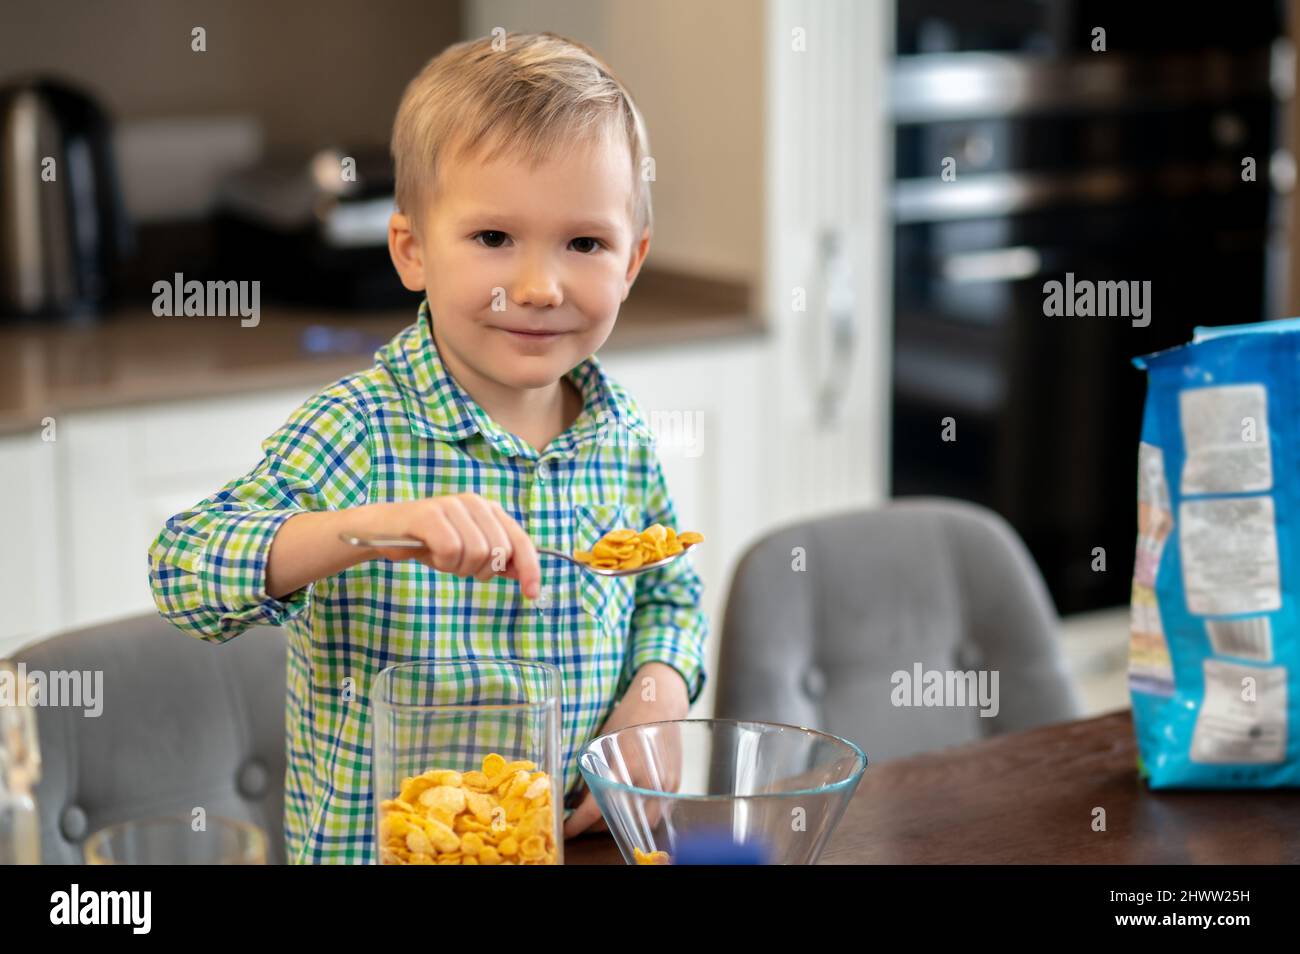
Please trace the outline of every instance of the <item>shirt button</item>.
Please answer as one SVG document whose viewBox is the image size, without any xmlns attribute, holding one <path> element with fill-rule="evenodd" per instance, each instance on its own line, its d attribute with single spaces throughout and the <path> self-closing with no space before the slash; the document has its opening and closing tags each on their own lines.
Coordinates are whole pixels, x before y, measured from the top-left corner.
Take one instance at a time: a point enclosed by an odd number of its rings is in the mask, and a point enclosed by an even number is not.
<svg viewBox="0 0 1300 954">
<path fill-rule="evenodd" d="M 544 459 L 539 461 L 536 467 L 536 476 L 540 479 L 545 480 L 550 478 L 550 464 Z"/>
<path fill-rule="evenodd" d="M 552 603 L 552 595 L 551 588 L 544 584 L 540 589 L 538 597 L 535 601 L 535 605 L 538 610 L 545 610 L 551 607 Z"/>
</svg>

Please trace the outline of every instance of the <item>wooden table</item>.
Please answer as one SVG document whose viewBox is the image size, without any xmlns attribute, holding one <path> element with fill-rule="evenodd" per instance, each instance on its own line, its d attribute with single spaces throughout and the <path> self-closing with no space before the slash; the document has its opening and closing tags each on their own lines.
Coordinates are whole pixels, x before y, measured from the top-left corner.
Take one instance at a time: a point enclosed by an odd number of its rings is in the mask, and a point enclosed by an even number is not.
<svg viewBox="0 0 1300 954">
<path fill-rule="evenodd" d="M 1150 792 L 1136 774 L 1136 744 L 1128 710 L 1088 719 L 1058 724 L 903 759 L 869 765 L 853 799 L 821 858 L 823 864 L 1017 864 L 1300 864 L 1300 789 Z M 566 864 L 623 864 L 611 836 L 602 832 L 566 841 Z M 1092 831 L 1094 808 L 1106 809 L 1106 832 Z"/>
</svg>

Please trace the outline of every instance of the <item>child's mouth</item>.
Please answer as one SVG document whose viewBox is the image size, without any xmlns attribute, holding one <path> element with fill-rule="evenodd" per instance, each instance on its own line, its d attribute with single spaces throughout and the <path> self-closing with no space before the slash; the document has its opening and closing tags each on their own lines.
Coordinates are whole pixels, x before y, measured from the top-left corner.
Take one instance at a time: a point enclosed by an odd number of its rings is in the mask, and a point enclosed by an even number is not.
<svg viewBox="0 0 1300 954">
<path fill-rule="evenodd" d="M 542 343 L 554 341 L 568 332 L 556 331 L 528 331 L 503 328 L 497 328 L 516 340 L 527 342 Z"/>
</svg>

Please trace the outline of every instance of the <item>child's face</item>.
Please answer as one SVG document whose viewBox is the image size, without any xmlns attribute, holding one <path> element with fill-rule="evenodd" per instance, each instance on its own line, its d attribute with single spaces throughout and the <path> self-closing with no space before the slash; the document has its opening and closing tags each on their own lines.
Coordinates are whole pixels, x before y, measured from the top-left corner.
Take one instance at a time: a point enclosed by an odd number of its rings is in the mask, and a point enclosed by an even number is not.
<svg viewBox="0 0 1300 954">
<path fill-rule="evenodd" d="M 390 225 L 390 253 L 407 289 L 426 291 L 434 319 L 440 353 L 453 372 L 494 387 L 530 389 L 552 385 L 605 342 L 649 247 L 648 232 L 635 237 L 629 212 L 633 185 L 627 145 L 608 138 L 594 144 L 580 145 L 533 170 L 526 160 L 447 160 L 441 168 L 437 195 L 422 212 L 423 241 L 416 238 L 405 215 L 395 214 Z"/>
</svg>

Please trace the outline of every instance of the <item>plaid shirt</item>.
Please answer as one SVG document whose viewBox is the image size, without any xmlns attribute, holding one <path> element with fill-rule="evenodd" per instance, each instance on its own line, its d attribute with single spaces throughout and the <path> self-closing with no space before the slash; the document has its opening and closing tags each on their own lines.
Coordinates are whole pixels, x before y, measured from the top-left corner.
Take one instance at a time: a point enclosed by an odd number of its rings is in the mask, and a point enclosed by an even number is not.
<svg viewBox="0 0 1300 954">
<path fill-rule="evenodd" d="M 561 753 L 566 796 L 581 783 L 576 761 L 645 663 L 659 660 L 683 674 L 692 703 L 703 689 L 706 622 L 699 608 L 702 586 L 688 559 L 640 576 L 605 579 L 553 558 L 541 557 L 546 600 L 524 601 L 515 581 L 499 577 L 485 583 L 432 570 L 418 562 L 367 561 L 275 600 L 266 591 L 265 576 L 271 542 L 281 524 L 296 513 L 470 492 L 498 501 L 538 544 L 567 552 L 586 548 L 614 527 L 678 526 L 649 428 L 624 390 L 606 377 L 594 355 L 568 373 L 585 401 L 578 419 L 542 452 L 495 424 L 445 370 L 436 351 L 426 298 L 417 320 L 377 352 L 373 368 L 344 377 L 307 401 L 262 446 L 264 457 L 251 471 L 167 522 L 148 551 L 152 592 L 161 615 L 191 636 L 221 644 L 256 624 L 283 625 L 287 633 L 287 753 L 284 829 L 289 862 L 371 862 L 373 845 L 369 695 L 373 678 L 385 666 L 407 661 L 471 657 L 526 658 L 553 662 L 561 672 Z"/>
</svg>

